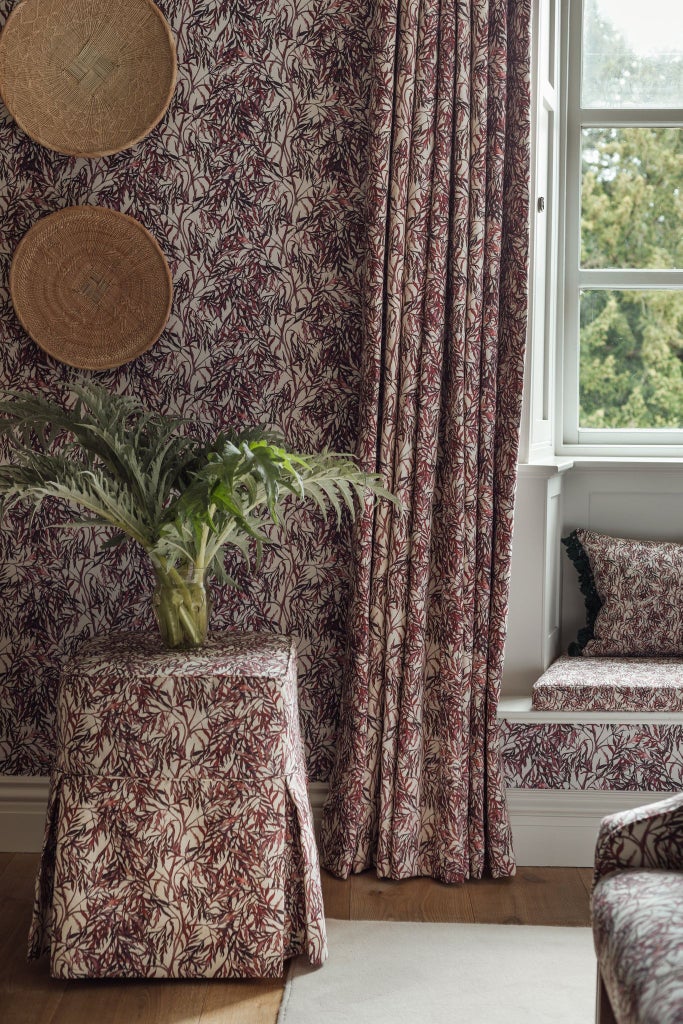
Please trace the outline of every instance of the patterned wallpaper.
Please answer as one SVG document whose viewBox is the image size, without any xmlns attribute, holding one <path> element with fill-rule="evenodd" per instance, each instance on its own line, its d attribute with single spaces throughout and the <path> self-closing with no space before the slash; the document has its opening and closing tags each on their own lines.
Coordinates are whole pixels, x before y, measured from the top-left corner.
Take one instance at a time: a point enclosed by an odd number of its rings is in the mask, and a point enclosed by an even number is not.
<svg viewBox="0 0 683 1024">
<path fill-rule="evenodd" d="M 20 330 L 6 287 L 11 254 L 26 230 L 42 215 L 71 204 L 97 204 L 130 213 L 154 233 L 170 263 L 176 292 L 168 328 L 151 351 L 120 370 L 95 375 L 106 386 L 142 397 L 158 409 L 179 412 L 218 426 L 257 422 L 279 425 L 293 446 L 354 448 L 358 382 L 359 297 L 368 51 L 367 7 L 361 0 L 161 0 L 178 46 L 179 80 L 171 108 L 161 125 L 136 148 L 107 158 L 85 161 L 59 156 L 32 143 L 0 108 L 0 362 L 3 385 L 49 391 L 70 372 L 43 354 Z M 149 571 L 134 547 L 100 552 L 101 533 L 52 529 L 65 515 L 55 504 L 36 516 L 16 516 L 2 525 L 0 536 L 0 770 L 9 773 L 45 773 L 51 755 L 55 685 L 63 656 L 93 634 L 114 629 L 151 628 Z M 241 591 L 214 592 L 215 627 L 265 628 L 292 634 L 299 639 L 300 697 L 311 776 L 326 779 L 331 762 L 343 635 L 348 536 L 312 510 L 291 509 L 284 517 L 285 547 L 270 550 L 258 575 L 249 577 L 239 568 Z M 13 5 L 0 0 L 0 25 Z"/>
<path fill-rule="evenodd" d="M 683 728 L 680 724 L 618 723 L 528 723 L 503 720 L 501 724 L 501 750 L 506 786 L 517 789 L 662 791 L 680 791 L 683 787 Z"/>
</svg>

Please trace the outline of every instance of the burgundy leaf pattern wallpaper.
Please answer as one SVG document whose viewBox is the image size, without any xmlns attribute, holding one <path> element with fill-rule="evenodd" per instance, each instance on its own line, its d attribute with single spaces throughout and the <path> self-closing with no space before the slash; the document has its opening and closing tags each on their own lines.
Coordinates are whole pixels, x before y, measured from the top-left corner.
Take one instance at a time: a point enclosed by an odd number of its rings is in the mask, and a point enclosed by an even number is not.
<svg viewBox="0 0 683 1024">
<path fill-rule="evenodd" d="M 683 661 L 679 658 L 650 657 L 646 658 L 571 657 L 565 655 L 557 659 L 534 684 L 532 692 L 532 705 L 534 710 L 557 711 L 624 711 L 683 712 Z"/>
<path fill-rule="evenodd" d="M 683 724 L 616 723 L 530 723 L 502 720 L 501 725 L 501 749 L 506 786 L 518 789 L 574 789 L 646 791 L 675 791 L 683 789 Z"/>
<path fill-rule="evenodd" d="M 215 636 L 202 650 L 185 656 L 164 650 L 158 639 L 123 633 L 89 643 L 63 669 L 58 697 L 56 765 L 53 770 L 45 840 L 30 939 L 30 955 L 49 951 L 54 977 L 280 977 L 285 958 L 305 952 L 315 966 L 326 959 L 327 949 L 320 878 L 298 716 L 296 651 L 290 640 L 270 634 L 233 633 Z"/>
<path fill-rule="evenodd" d="M 637 1024 L 646 1020 L 664 1024 L 680 1022 L 683 1002 L 683 799 L 680 794 L 671 799 L 606 817 L 601 824 L 596 850 L 594 885 L 591 904 L 594 941 L 602 978 L 618 1020 L 624 1024 Z"/>
<path fill-rule="evenodd" d="M 9 299 L 8 274 L 12 254 L 23 235 L 41 217 L 68 205 L 94 204 L 131 214 L 153 233 L 170 264 L 174 286 L 173 308 L 166 332 L 149 352 L 119 370 L 95 375 L 100 384 L 142 398 L 155 408 L 195 418 L 214 428 L 261 423 L 280 427 L 291 444 L 303 449 L 355 450 L 359 380 L 360 268 L 363 257 L 363 197 L 367 147 L 368 11 L 364 0 L 210 0 L 159 0 L 177 43 L 180 76 L 170 108 L 160 125 L 136 147 L 107 158 L 90 160 L 66 158 L 32 143 L 0 106 L 0 370 L 2 386 L 51 393 L 70 371 L 43 354 L 20 328 Z M 60 663 L 88 638 L 111 629 L 154 630 L 149 600 L 152 582 L 143 558 L 132 546 L 102 551 L 105 535 L 54 529 L 66 515 L 54 504 L 37 514 L 16 514 L 0 526 L 0 771 L 12 774 L 46 773 L 53 750 L 55 694 Z M 231 569 L 242 587 L 213 592 L 215 626 L 270 630 L 293 635 L 298 641 L 303 728 L 311 776 L 325 780 L 332 760 L 343 640 L 348 556 L 348 534 L 307 507 L 287 512 L 281 530 L 287 544 L 269 550 L 257 575 L 247 576 L 237 559 Z M 14 5 L 0 0 L 0 26 Z"/>
</svg>

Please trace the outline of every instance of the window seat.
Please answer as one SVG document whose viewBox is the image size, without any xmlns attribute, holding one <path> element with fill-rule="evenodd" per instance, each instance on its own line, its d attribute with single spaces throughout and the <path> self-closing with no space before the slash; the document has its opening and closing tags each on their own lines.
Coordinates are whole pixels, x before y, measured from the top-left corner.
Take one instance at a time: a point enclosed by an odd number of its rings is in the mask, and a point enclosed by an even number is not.
<svg viewBox="0 0 683 1024">
<path fill-rule="evenodd" d="M 600 711 L 538 710 L 532 707 L 531 697 L 507 697 L 500 700 L 497 713 L 503 773 L 506 787 L 517 790 L 587 791 L 638 792 L 649 794 L 683 791 L 683 711 L 619 710 Z"/>
<path fill-rule="evenodd" d="M 532 694 L 532 707 L 534 711 L 586 711 L 683 712 L 683 658 L 661 657 L 633 657 L 611 658 L 570 657 L 565 655 L 553 663 L 534 684 Z"/>
<path fill-rule="evenodd" d="M 594 856 L 595 838 L 601 820 L 605 815 L 643 805 L 683 790 L 683 710 L 539 710 L 533 707 L 530 693 L 526 695 L 505 695 L 499 702 L 497 712 L 501 765 L 511 819 L 516 860 L 520 865 L 592 865 Z"/>
</svg>

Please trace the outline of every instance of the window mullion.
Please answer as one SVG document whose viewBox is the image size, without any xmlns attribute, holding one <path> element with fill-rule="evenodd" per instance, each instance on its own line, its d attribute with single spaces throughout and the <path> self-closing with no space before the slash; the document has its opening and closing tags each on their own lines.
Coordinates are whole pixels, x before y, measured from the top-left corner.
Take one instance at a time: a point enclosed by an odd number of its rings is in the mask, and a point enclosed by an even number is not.
<svg viewBox="0 0 683 1024">
<path fill-rule="evenodd" d="M 671 289 L 683 289 L 683 270 L 660 270 L 622 269 L 615 269 L 578 269 L 577 274 L 577 285 L 579 289 L 587 288 L 610 289 L 646 289 L 650 290 Z"/>
<path fill-rule="evenodd" d="M 579 353 L 578 344 L 579 320 L 580 203 L 581 135 L 580 109 L 582 1 L 575 0 L 569 4 L 567 28 L 563 58 L 563 90 L 566 98 L 565 113 L 565 170 L 564 183 L 565 195 L 564 240 L 564 277 L 565 285 L 561 313 L 563 328 L 563 377 L 557 403 L 562 417 L 562 436 L 566 443 L 574 444 L 578 442 L 579 376 Z"/>
<path fill-rule="evenodd" d="M 683 109 L 673 108 L 666 109 L 642 108 L 583 108 L 579 106 L 577 110 L 577 119 L 580 126 L 586 128 L 617 127 L 683 127 Z"/>
</svg>

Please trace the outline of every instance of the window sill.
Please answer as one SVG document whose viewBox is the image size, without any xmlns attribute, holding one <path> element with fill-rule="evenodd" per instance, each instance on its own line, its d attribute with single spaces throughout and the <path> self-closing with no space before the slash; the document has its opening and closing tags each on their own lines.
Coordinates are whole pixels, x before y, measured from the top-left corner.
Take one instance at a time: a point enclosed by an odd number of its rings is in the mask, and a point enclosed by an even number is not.
<svg viewBox="0 0 683 1024">
<path fill-rule="evenodd" d="M 623 455 L 575 455 L 570 457 L 573 469 L 590 470 L 627 470 L 631 469 L 644 470 L 660 470 L 675 469 L 678 473 L 683 465 L 683 455 L 658 456 L 650 455 L 625 454 Z"/>
<path fill-rule="evenodd" d="M 520 476 L 546 478 L 572 470 L 591 471 L 627 471 L 631 470 L 654 471 L 664 471 L 671 470 L 680 472 L 683 467 L 683 455 L 661 456 L 624 455 L 618 456 L 594 455 L 560 455 L 553 457 L 545 457 L 518 463 L 518 472 Z"/>
<path fill-rule="evenodd" d="M 555 475 L 561 474 L 573 467 L 575 459 L 561 456 L 554 457 L 548 456 L 518 463 L 518 475 L 528 478 L 542 478 L 547 479 Z"/>
</svg>

